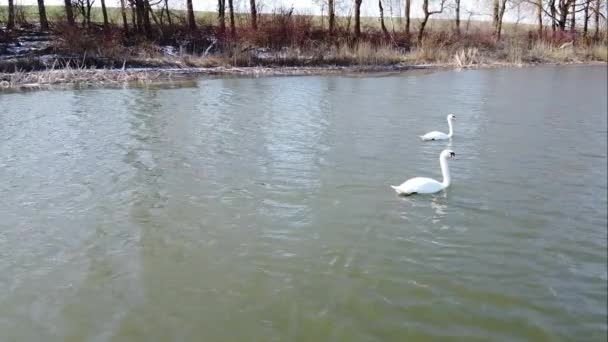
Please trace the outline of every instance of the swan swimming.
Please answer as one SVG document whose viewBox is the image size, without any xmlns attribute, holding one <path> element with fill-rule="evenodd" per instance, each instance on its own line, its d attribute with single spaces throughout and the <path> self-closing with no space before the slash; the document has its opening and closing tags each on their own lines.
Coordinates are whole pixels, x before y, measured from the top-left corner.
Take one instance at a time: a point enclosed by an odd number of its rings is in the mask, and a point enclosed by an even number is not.
<svg viewBox="0 0 608 342">
<path fill-rule="evenodd" d="M 400 195 L 425 194 L 435 193 L 445 189 L 450 186 L 451 180 L 447 160 L 455 158 L 455 153 L 451 150 L 446 149 L 442 151 L 439 158 L 440 162 L 440 165 L 443 177 L 443 181 L 439 182 L 431 178 L 419 177 L 412 178 L 398 186 L 390 186 Z"/>
<path fill-rule="evenodd" d="M 456 115 L 451 114 L 447 116 L 447 119 L 449 127 L 449 134 L 447 134 L 440 132 L 436 131 L 430 132 L 422 136 L 420 136 L 421 139 L 426 141 L 433 140 L 444 140 L 451 139 L 453 135 L 452 120 L 456 119 Z"/>
</svg>

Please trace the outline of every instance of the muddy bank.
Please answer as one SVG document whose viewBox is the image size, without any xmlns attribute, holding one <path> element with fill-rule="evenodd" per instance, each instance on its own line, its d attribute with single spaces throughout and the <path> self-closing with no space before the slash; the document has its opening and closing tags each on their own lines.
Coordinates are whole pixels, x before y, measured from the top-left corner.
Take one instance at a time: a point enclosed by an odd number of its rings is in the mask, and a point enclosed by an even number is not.
<svg viewBox="0 0 608 342">
<path fill-rule="evenodd" d="M 73 86 L 106 86 L 130 84 L 149 84 L 176 81 L 192 80 L 198 77 L 256 77 L 279 76 L 332 75 L 349 75 L 394 73 L 416 71 L 428 71 L 452 69 L 458 70 L 515 67 L 528 67 L 544 65 L 606 65 L 606 62 L 572 62 L 570 63 L 501 63 L 483 64 L 461 67 L 451 64 L 437 64 L 409 65 L 405 64 L 366 66 L 333 66 L 295 67 L 236 67 L 182 68 L 136 68 L 114 69 L 77 69 L 69 68 L 27 72 L 0 73 L 0 89 L 40 89 L 52 87 Z"/>
<path fill-rule="evenodd" d="M 245 56 L 246 62 L 257 66 L 238 67 L 235 58 L 206 52 L 201 56 L 185 55 L 171 47 L 157 47 L 154 56 L 145 58 L 130 56 L 119 61 L 85 53 L 81 55 L 71 55 L 54 48 L 54 41 L 58 38 L 50 33 L 20 29 L 0 37 L 0 89 L 39 88 L 62 85 L 69 86 L 115 85 L 129 83 L 150 83 L 193 78 L 202 76 L 219 77 L 246 77 L 372 73 L 403 72 L 413 70 L 426 70 L 446 68 L 476 68 L 525 66 L 529 65 L 554 64 L 548 60 L 536 59 L 520 59 L 514 62 L 508 62 L 491 57 L 486 57 L 487 52 L 480 52 L 476 49 L 463 50 L 444 60 L 428 64 L 407 60 L 407 51 L 390 50 L 387 58 L 378 58 L 382 51 L 372 50 L 366 59 L 356 55 L 349 59 L 332 59 L 330 51 L 326 51 L 320 56 L 310 56 L 301 51 L 296 51 L 285 48 L 275 51 L 265 48 L 249 48 L 239 52 L 241 57 Z M 566 55 L 561 64 L 591 64 L 595 62 L 577 57 L 570 46 L 569 50 L 560 47 L 558 52 Z"/>
<path fill-rule="evenodd" d="M 367 73 L 400 72 L 411 70 L 426 70 L 438 68 L 438 66 L 424 65 L 388 65 L 384 66 L 347 66 L 287 67 L 221 67 L 199 68 L 137 68 L 115 69 L 61 69 L 25 72 L 0 73 L 0 89 L 14 88 L 40 88 L 61 85 L 77 85 L 82 86 L 133 83 L 147 83 L 189 79 L 205 76 L 216 77 L 244 77 L 321 75 L 328 74 L 348 74 Z"/>
</svg>

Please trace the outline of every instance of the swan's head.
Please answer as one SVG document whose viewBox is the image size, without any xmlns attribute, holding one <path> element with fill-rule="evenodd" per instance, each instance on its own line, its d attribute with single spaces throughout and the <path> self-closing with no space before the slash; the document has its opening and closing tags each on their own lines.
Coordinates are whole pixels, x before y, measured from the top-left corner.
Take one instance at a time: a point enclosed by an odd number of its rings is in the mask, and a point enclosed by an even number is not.
<svg viewBox="0 0 608 342">
<path fill-rule="evenodd" d="M 449 119 L 450 121 L 455 119 L 456 117 L 455 115 L 451 114 L 450 113 L 447 117 L 448 121 Z"/>
<path fill-rule="evenodd" d="M 442 158 L 449 159 L 455 159 L 456 155 L 454 151 L 447 149 L 443 151 L 442 150 L 441 156 Z"/>
</svg>

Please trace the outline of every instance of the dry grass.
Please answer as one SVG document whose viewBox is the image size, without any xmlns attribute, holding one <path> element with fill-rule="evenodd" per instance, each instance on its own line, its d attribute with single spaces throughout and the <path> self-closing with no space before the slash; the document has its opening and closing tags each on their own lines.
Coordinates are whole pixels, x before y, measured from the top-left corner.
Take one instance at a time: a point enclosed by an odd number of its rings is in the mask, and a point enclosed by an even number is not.
<svg viewBox="0 0 608 342">
<path fill-rule="evenodd" d="M 520 65 L 538 63 L 570 63 L 590 61 L 608 61 L 608 48 L 605 40 L 601 42 L 581 38 L 575 34 L 566 32 L 536 36 L 535 27 L 506 25 L 503 39 L 497 43 L 487 22 L 473 22 L 460 34 L 454 34 L 452 20 L 433 20 L 421 42 L 417 42 L 403 32 L 391 32 L 389 39 L 379 31 L 376 19 L 369 21 L 363 20 L 363 35 L 356 40 L 344 18 L 338 18 L 338 26 L 332 37 L 319 24 L 319 17 L 294 14 L 289 10 L 279 9 L 273 13 L 260 16 L 258 30 L 253 30 L 245 17 L 239 17 L 236 33 L 222 32 L 210 22 L 200 23 L 197 30 L 191 31 L 180 20 L 173 27 L 155 26 L 148 37 L 131 33 L 126 35 L 119 26 L 112 26 L 104 31 L 100 27 L 87 30 L 68 27 L 59 18 L 52 23 L 55 38 L 52 51 L 64 61 L 38 73 L 15 72 L 10 78 L 3 75 L 5 84 L 50 84 L 59 83 L 144 81 L 155 74 L 103 69 L 125 67 L 198 68 L 322 66 L 371 66 L 431 64 L 467 68 L 488 65 Z M 0 70 L 40 70 L 48 66 L 35 56 L 31 59 L 21 58 L 12 64 L 0 63 Z M 173 46 L 175 51 L 168 53 L 163 46 Z M 75 65 L 68 61 L 79 61 Z"/>
<path fill-rule="evenodd" d="M 337 48 L 330 50 L 328 59 L 333 59 L 335 64 L 343 64 L 347 65 L 351 64 L 362 65 L 378 65 L 395 64 L 405 60 L 405 56 L 393 47 L 386 45 L 375 46 L 368 42 L 362 42 L 353 46 L 343 45 Z"/>
<path fill-rule="evenodd" d="M 588 53 L 588 57 L 593 60 L 605 62 L 608 62 L 608 45 L 594 45 L 587 50 Z"/>
<path fill-rule="evenodd" d="M 46 85 L 67 84 L 120 84 L 136 82 L 143 83 L 149 83 L 161 77 L 165 76 L 162 71 L 149 71 L 115 70 L 79 68 L 73 68 L 69 66 L 61 69 L 51 69 L 35 72 L 26 72 L 18 71 L 7 74 L 0 74 L 0 89 L 5 88 L 30 88 L 41 87 Z"/>
<path fill-rule="evenodd" d="M 453 58 L 455 66 L 459 68 L 465 68 L 480 64 L 480 60 L 479 51 L 477 48 L 467 48 L 466 50 L 462 49 L 455 54 Z"/>
</svg>

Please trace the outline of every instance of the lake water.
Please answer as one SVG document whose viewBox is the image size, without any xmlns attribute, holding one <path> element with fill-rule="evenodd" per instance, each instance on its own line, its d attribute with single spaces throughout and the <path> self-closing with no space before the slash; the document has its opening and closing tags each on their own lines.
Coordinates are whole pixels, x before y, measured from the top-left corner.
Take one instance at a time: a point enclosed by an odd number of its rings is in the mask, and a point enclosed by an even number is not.
<svg viewBox="0 0 608 342">
<path fill-rule="evenodd" d="M 179 84 L 141 88 L 67 90 L 0 94 L 0 341 L 421 341 L 425 340 L 500 341 L 605 341 L 607 336 L 607 67 L 589 66 L 465 71 L 415 72 L 396 75 L 376 75 L 242 79 L 205 79 Z M 398 197 L 389 186 L 415 176 L 441 177 L 437 155 L 449 145 L 459 159 L 450 162 L 453 184 L 444 194 Z M 417 136 L 432 130 L 447 131 L 446 114 L 457 115 L 453 142 L 421 142 Z"/>
</svg>

